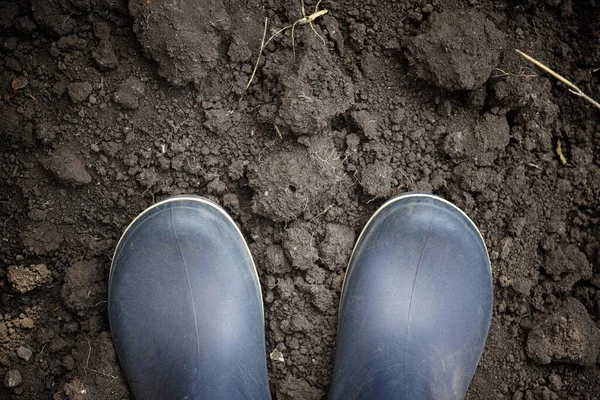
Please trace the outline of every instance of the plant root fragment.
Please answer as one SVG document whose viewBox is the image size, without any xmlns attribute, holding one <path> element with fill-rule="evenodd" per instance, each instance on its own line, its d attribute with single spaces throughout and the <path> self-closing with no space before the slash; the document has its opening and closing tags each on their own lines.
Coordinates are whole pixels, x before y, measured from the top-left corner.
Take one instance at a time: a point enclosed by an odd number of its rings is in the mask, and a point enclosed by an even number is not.
<svg viewBox="0 0 600 400">
<path fill-rule="evenodd" d="M 293 24 L 285 26 L 277 31 L 265 41 L 268 24 L 268 17 L 265 17 L 263 36 L 261 41 L 261 45 L 258 54 L 252 73 L 246 85 L 245 90 L 248 90 L 254 80 L 263 50 L 271 41 L 273 39 L 288 29 L 291 29 L 293 54 L 295 59 L 296 54 L 295 45 L 295 29 L 296 25 L 302 26 L 308 24 L 316 35 L 320 38 L 324 45 L 327 44 L 325 40 L 316 30 L 313 23 L 316 19 L 328 13 L 326 9 L 319 10 L 321 0 L 318 1 L 312 14 L 306 16 L 304 0 L 301 0 L 302 18 L 296 20 Z M 243 97 L 242 95 L 238 103 L 242 101 Z"/>
</svg>

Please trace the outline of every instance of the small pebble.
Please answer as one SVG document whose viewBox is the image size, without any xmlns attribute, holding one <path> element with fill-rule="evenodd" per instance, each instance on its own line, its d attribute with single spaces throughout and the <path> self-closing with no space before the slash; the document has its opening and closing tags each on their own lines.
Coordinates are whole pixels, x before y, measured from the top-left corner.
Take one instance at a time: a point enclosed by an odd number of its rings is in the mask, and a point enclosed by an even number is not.
<svg viewBox="0 0 600 400">
<path fill-rule="evenodd" d="M 91 95 L 90 95 L 88 99 L 89 103 L 92 104 L 96 104 L 97 102 L 97 100 L 95 96 Z"/>
<path fill-rule="evenodd" d="M 4 386 L 8 388 L 16 388 L 23 382 L 21 374 L 18 370 L 14 369 L 12 369 L 7 372 L 4 379 Z"/>
<path fill-rule="evenodd" d="M 270 356 L 271 360 L 280 362 L 284 362 L 284 357 L 282 353 L 282 352 L 277 349 L 274 349 L 270 354 Z"/>
<path fill-rule="evenodd" d="M 32 350 L 26 347 L 25 347 L 22 346 L 17 349 L 17 356 L 26 361 L 28 361 L 32 358 L 33 354 Z"/>
</svg>

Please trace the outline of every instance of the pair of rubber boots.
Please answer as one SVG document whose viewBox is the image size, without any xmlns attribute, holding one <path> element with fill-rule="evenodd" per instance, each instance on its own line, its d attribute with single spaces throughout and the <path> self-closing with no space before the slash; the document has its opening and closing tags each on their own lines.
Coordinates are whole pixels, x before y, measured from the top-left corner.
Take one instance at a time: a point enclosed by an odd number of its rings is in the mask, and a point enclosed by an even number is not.
<svg viewBox="0 0 600 400">
<path fill-rule="evenodd" d="M 168 199 L 148 208 L 132 222 L 123 235 L 115 252 L 109 282 L 109 318 L 117 354 L 134 397 L 141 400 L 224 399 L 269 399 L 262 296 L 258 275 L 246 242 L 232 219 L 221 207 L 202 197 L 187 196 Z M 464 397 L 482 353 L 490 323 L 492 307 L 492 285 L 489 259 L 481 234 L 467 215 L 451 203 L 432 195 L 408 193 L 388 200 L 371 218 L 358 239 L 347 269 L 340 302 L 335 363 L 328 399 L 459 399 Z"/>
</svg>

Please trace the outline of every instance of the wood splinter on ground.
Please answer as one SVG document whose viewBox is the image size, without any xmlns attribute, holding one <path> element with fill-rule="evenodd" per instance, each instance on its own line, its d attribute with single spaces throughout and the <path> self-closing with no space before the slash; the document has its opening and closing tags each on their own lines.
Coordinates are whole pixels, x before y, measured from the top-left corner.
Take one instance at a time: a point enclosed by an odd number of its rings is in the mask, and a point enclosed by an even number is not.
<svg viewBox="0 0 600 400">
<path fill-rule="evenodd" d="M 565 84 L 570 87 L 569 91 L 574 94 L 578 96 L 583 98 L 599 109 L 600 109 L 600 103 L 599 103 L 587 95 L 577 86 L 565 78 L 542 63 L 538 61 L 532 57 L 521 51 L 517 49 L 514 50 L 520 55 L 557 79 Z"/>
</svg>

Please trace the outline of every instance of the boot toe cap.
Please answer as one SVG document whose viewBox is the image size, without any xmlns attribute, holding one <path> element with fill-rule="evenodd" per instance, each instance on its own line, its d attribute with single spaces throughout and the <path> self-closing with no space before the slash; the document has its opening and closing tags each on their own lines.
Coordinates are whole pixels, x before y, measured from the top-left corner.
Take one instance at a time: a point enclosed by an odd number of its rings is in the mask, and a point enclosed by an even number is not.
<svg viewBox="0 0 600 400">
<path fill-rule="evenodd" d="M 334 380 L 362 382 L 359 392 L 384 397 L 386 393 L 372 392 L 380 390 L 390 391 L 389 384 L 402 396 L 398 398 L 460 398 L 466 390 L 477 365 L 487 336 L 492 311 L 492 290 L 491 271 L 486 248 L 480 233 L 470 219 L 459 209 L 447 201 L 431 195 L 407 194 L 391 200 L 379 209 L 366 226 L 355 247 L 343 287 L 338 332 L 338 349 Z M 375 384 L 378 380 L 388 382 L 388 386 Z M 373 377 L 365 383 L 364 376 Z"/>
<path fill-rule="evenodd" d="M 116 350 L 123 369 L 136 398 L 152 399 L 185 398 L 216 398 L 247 397 L 249 390 L 257 399 L 267 393 L 262 302 L 258 277 L 246 243 L 231 218 L 218 206 L 204 199 L 192 197 L 170 199 L 146 210 L 127 228 L 116 249 L 109 279 L 109 317 Z M 232 375 L 231 368 L 239 363 L 241 353 L 246 355 L 242 363 L 259 384 L 249 387 L 236 387 L 235 380 L 227 380 L 228 387 L 219 386 L 225 376 Z"/>
</svg>

